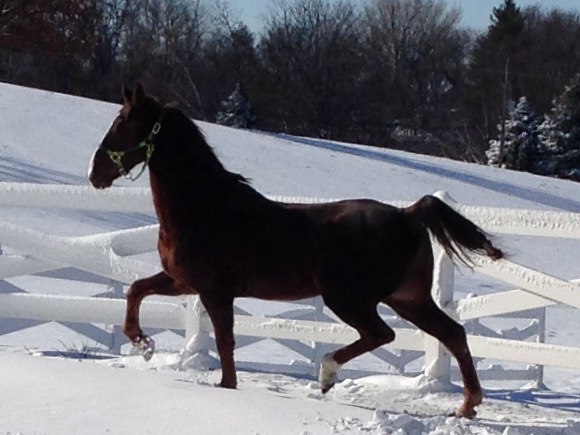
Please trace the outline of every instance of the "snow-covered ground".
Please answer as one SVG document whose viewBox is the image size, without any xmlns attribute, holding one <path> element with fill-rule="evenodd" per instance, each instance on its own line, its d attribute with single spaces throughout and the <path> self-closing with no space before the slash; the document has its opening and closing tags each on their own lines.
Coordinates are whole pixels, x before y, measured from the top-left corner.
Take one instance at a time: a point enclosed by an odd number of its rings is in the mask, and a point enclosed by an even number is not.
<svg viewBox="0 0 580 435">
<path fill-rule="evenodd" d="M 427 384 L 421 379 L 380 376 L 354 380 L 344 380 L 327 396 L 322 396 L 316 383 L 286 376 L 241 372 L 239 390 L 233 391 L 213 387 L 220 380 L 217 372 L 184 372 L 168 369 L 154 369 L 155 363 L 170 364 L 173 356 L 159 357 L 146 370 L 139 357 L 129 357 L 114 361 L 96 362 L 50 359 L 11 352 L 1 354 L 2 368 L 1 380 L 3 405 L 0 409 L 0 429 L 7 433 L 38 434 L 228 434 L 409 434 L 455 435 L 480 434 L 575 434 L 580 432 L 580 423 L 571 421 L 578 417 L 575 412 L 559 410 L 556 406 L 538 406 L 526 403 L 534 400 L 534 393 L 498 392 L 485 403 L 477 420 L 472 421 L 445 416 L 460 400 L 460 393 Z M 565 398 L 554 396 L 561 404 Z"/>
<path fill-rule="evenodd" d="M 138 356 L 101 360 L 76 360 L 44 357 L 45 351 L 82 347 L 64 326 L 48 324 L 22 331 L 10 332 L 16 323 L 0 320 L 0 393 L 0 434 L 298 434 L 359 433 L 382 434 L 580 434 L 580 371 L 548 369 L 545 377 L 550 390 L 529 390 L 484 382 L 487 399 L 473 422 L 444 416 L 462 400 L 458 387 L 429 384 L 425 379 L 382 376 L 344 380 L 326 396 L 321 395 L 312 380 L 253 372 L 241 372 L 239 390 L 227 391 L 213 387 L 220 373 L 176 370 L 177 353 L 160 353 L 147 365 Z M 259 191 L 272 195 L 326 198 L 369 197 L 385 200 L 414 200 L 427 193 L 444 190 L 462 204 L 580 212 L 580 184 L 411 154 L 317 140 L 240 131 L 201 122 L 203 130 L 228 168 L 248 176 Z M 0 84 L 0 181 L 83 184 L 89 158 L 118 109 L 116 105 Z M 84 235 L 155 222 L 149 215 L 4 208 L 0 210 L 0 220 L 56 235 Z M 577 241 L 504 236 L 498 239 L 515 261 L 566 279 L 579 279 L 580 245 Z M 557 306 L 548 310 L 548 342 L 578 346 L 580 327 L 576 311 Z M 103 289 L 29 276 L 10 279 L 6 283 L 34 292 L 86 295 L 100 293 Z M 483 293 L 505 289 L 465 270 L 456 280 L 460 293 Z M 161 348 L 175 346 L 175 339 L 164 335 L 156 340 Z M 249 311 L 269 311 L 264 302 L 247 302 Z M 148 186 L 146 175 L 133 185 Z M 132 185 L 124 179 L 116 185 Z"/>
</svg>

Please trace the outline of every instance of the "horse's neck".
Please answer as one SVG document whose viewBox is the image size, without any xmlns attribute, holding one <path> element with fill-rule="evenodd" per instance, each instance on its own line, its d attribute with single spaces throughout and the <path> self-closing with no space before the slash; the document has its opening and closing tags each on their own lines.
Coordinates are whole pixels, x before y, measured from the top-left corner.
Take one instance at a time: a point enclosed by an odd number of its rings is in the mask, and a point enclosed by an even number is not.
<svg viewBox="0 0 580 435">
<path fill-rule="evenodd" d="M 238 196 L 238 193 L 251 188 L 242 184 L 236 180 L 234 176 L 219 168 L 214 171 L 198 162 L 190 161 L 177 155 L 171 157 L 177 161 L 150 161 L 150 177 L 154 203 L 161 228 L 167 231 L 181 231 L 182 229 L 201 228 L 211 223 L 212 218 L 218 215 L 223 214 L 229 199 Z"/>
<path fill-rule="evenodd" d="M 149 164 L 151 184 L 156 211 L 162 228 L 191 228 L 201 225 L 212 225 L 212 219 L 234 211 L 234 207 L 242 207 L 244 204 L 254 206 L 260 203 L 267 206 L 268 201 L 243 181 L 242 177 L 229 172 L 225 169 L 194 124 L 182 114 L 173 112 L 167 115 L 167 124 L 163 126 L 159 138 L 159 143 Z"/>
<path fill-rule="evenodd" d="M 175 227 L 192 224 L 201 219 L 205 219 L 208 214 L 207 208 L 215 201 L 219 201 L 219 195 L 220 188 L 217 183 L 210 178 L 204 178 L 195 172 L 195 168 L 177 168 L 170 170 L 159 171 L 154 168 L 150 168 L 150 178 L 155 208 L 161 225 Z"/>
</svg>

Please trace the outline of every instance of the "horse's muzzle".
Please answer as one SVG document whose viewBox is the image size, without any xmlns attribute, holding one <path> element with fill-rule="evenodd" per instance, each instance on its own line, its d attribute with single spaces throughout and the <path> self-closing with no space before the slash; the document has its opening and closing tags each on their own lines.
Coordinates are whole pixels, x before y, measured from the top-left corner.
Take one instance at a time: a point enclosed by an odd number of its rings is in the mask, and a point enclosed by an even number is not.
<svg viewBox="0 0 580 435">
<path fill-rule="evenodd" d="M 104 171 L 99 171 L 98 169 L 102 164 L 97 165 L 97 161 L 101 162 L 97 155 L 100 151 L 97 149 L 93 154 L 89 163 L 87 172 L 87 176 L 89 180 L 93 187 L 97 189 L 104 189 L 109 187 L 112 185 L 113 179 L 108 178 L 98 174 Z"/>
<path fill-rule="evenodd" d="M 94 188 L 102 190 L 107 188 L 112 186 L 112 181 L 98 180 L 90 176 L 89 175 L 89 180 Z"/>
</svg>

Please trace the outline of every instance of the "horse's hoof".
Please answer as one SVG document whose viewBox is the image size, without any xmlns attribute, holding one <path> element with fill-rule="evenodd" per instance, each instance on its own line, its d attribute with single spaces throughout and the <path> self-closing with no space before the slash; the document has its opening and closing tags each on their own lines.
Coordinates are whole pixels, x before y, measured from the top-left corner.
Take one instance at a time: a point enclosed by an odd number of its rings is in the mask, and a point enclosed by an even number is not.
<svg viewBox="0 0 580 435">
<path fill-rule="evenodd" d="M 154 349 L 149 348 L 145 350 L 144 350 L 142 355 L 145 361 L 147 362 L 151 360 L 153 356 L 154 352 Z"/>
<path fill-rule="evenodd" d="M 334 382 L 330 384 L 321 384 L 321 390 L 322 394 L 325 394 L 334 387 L 335 383 Z"/>
<path fill-rule="evenodd" d="M 448 415 L 451 416 L 455 416 L 453 417 L 472 419 L 476 417 L 477 413 L 473 408 L 469 410 L 461 409 L 461 408 L 452 413 Z"/>
<path fill-rule="evenodd" d="M 147 335 L 143 335 L 136 338 L 132 343 L 135 348 L 141 353 L 145 361 L 150 361 L 152 358 L 155 351 L 155 343 L 153 339 Z"/>
<path fill-rule="evenodd" d="M 235 383 L 221 381 L 219 385 L 219 387 L 229 389 L 235 389 L 237 388 L 237 384 Z"/>
<path fill-rule="evenodd" d="M 320 369 L 319 380 L 322 394 L 326 394 L 335 384 L 337 379 L 338 370 L 340 369 L 341 365 L 337 363 L 334 359 L 332 354 L 326 354 L 322 359 Z"/>
</svg>

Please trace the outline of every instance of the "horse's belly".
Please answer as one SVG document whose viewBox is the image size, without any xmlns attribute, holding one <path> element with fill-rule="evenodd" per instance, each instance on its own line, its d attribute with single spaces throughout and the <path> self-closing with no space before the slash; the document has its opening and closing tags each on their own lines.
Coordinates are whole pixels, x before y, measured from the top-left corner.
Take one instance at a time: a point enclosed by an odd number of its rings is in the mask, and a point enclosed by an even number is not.
<svg viewBox="0 0 580 435">
<path fill-rule="evenodd" d="M 315 289 L 313 285 L 308 286 L 302 285 L 290 286 L 271 283 L 273 284 L 257 285 L 251 285 L 236 292 L 236 297 L 251 297 L 266 300 L 291 301 L 317 296 L 320 293 Z"/>
<path fill-rule="evenodd" d="M 253 271 L 246 275 L 242 272 L 240 278 L 240 285 L 236 291 L 236 296 L 245 297 L 250 297 L 268 300 L 297 300 L 319 295 L 318 289 L 315 283 L 313 271 L 307 268 L 295 266 L 290 268 L 286 268 L 272 269 L 267 271 L 263 270 L 259 270 Z"/>
</svg>

